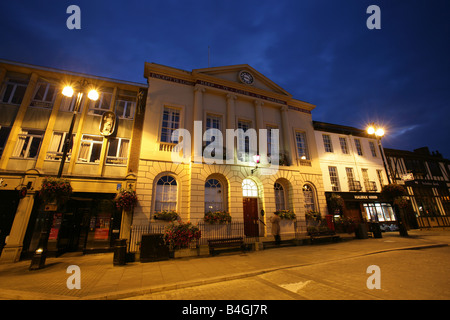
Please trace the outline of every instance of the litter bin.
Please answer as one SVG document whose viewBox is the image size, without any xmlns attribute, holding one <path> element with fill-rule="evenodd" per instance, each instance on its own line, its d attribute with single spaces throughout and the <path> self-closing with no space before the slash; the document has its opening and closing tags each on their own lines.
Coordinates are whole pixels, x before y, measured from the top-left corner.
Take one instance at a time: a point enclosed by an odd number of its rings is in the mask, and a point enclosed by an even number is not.
<svg viewBox="0 0 450 320">
<path fill-rule="evenodd" d="M 126 244 L 127 240 L 125 239 L 117 239 L 116 241 L 115 239 L 114 251 L 113 264 L 116 265 L 125 265 L 126 263 Z"/>
<path fill-rule="evenodd" d="M 355 235 L 357 239 L 366 239 L 368 238 L 367 225 L 364 223 L 360 223 L 360 224 L 356 226 Z"/>
<path fill-rule="evenodd" d="M 373 233 L 373 238 L 382 238 L 382 234 L 381 229 L 379 223 L 375 222 L 372 222 L 370 226 L 372 234 Z"/>
<path fill-rule="evenodd" d="M 164 243 L 163 234 L 144 234 L 141 239 L 140 262 L 148 262 L 165 260 L 169 260 L 169 250 L 168 246 Z"/>
</svg>

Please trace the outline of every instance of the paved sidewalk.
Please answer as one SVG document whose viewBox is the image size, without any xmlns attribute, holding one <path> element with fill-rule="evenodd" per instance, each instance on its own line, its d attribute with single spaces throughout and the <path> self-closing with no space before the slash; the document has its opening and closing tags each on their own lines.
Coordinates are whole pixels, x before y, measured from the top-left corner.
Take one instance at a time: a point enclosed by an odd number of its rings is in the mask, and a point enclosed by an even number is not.
<svg viewBox="0 0 450 320">
<path fill-rule="evenodd" d="M 371 254 L 395 250 L 416 249 L 444 246 L 450 245 L 450 231 L 431 231 L 409 230 L 410 237 L 400 237 L 398 233 L 383 233 L 382 239 L 353 239 L 335 243 L 276 248 L 245 253 L 225 253 L 212 257 L 207 256 L 203 257 L 173 259 L 166 261 L 143 263 L 138 262 L 128 263 L 124 266 L 113 266 L 113 253 L 85 255 L 74 253 L 47 259 L 45 269 L 28 271 L 30 260 L 9 264 L 0 264 L 0 299 L 7 300 L 46 300 L 85 299 L 89 300 L 100 299 L 121 299 L 149 293 L 182 288 L 228 280 L 248 277 L 282 269 L 317 264 Z M 78 265 L 81 271 L 81 289 L 68 289 L 66 283 L 71 274 L 66 272 L 69 265 Z"/>
</svg>

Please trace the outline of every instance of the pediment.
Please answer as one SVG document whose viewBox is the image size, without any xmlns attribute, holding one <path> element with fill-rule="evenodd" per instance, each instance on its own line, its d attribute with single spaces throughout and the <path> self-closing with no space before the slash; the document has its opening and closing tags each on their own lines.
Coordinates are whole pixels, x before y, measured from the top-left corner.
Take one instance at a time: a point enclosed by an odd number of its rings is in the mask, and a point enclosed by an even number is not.
<svg viewBox="0 0 450 320">
<path fill-rule="evenodd" d="M 247 64 L 243 64 L 239 65 L 216 67 L 199 69 L 192 70 L 192 76 L 205 76 L 211 79 L 216 78 L 228 82 L 232 82 L 242 87 L 247 87 L 248 89 L 255 88 L 266 91 L 287 96 L 292 97 L 289 93 L 271 80 Z"/>
</svg>

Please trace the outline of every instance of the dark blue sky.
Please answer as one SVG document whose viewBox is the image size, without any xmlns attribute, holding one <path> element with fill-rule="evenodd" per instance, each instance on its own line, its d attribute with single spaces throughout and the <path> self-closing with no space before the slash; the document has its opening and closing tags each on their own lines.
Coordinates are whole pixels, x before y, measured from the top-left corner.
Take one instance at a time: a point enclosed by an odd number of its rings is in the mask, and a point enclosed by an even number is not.
<svg viewBox="0 0 450 320">
<path fill-rule="evenodd" d="M 61 1 L 36 0 L 32 1 L 2 1 L 0 5 L 0 27 L 1 33 L 0 58 L 119 79 L 145 83 L 143 76 L 144 62 L 154 62 L 187 70 L 208 67 L 208 45 L 210 49 L 210 66 L 249 64 L 293 95 L 297 99 L 317 105 L 313 113 L 313 120 L 322 121 L 362 128 L 370 121 L 377 121 L 386 127 L 387 134 L 383 141 L 385 147 L 409 150 L 426 146 L 432 151 L 439 150 L 446 158 L 450 158 L 450 0 L 387 1 L 369 0 L 250 1 L 246 0 L 172 1 L 87 1 L 81 0 Z M 77 4 L 81 10 L 81 30 L 70 30 L 66 28 L 67 6 Z M 367 15 L 366 10 L 369 5 L 378 5 L 381 10 L 381 30 L 369 30 L 366 26 Z"/>
</svg>

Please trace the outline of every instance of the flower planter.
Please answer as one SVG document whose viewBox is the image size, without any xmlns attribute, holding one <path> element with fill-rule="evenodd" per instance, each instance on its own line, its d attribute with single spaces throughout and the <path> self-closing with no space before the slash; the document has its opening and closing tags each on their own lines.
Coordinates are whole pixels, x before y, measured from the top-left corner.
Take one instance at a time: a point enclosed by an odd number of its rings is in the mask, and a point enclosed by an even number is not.
<svg viewBox="0 0 450 320">
<path fill-rule="evenodd" d="M 181 249 L 177 249 L 173 251 L 173 258 L 182 258 L 187 257 L 198 256 L 198 249 L 196 248 L 183 248 Z"/>
<path fill-rule="evenodd" d="M 293 220 L 281 219 L 280 224 L 280 234 L 282 235 L 295 234 L 295 220 Z"/>
</svg>

